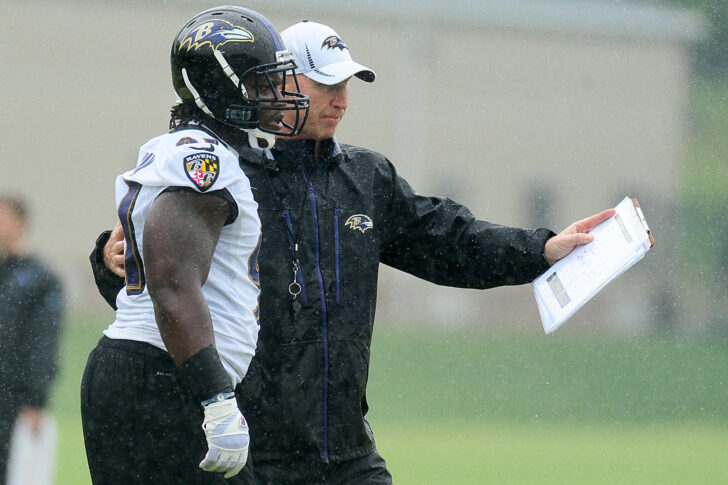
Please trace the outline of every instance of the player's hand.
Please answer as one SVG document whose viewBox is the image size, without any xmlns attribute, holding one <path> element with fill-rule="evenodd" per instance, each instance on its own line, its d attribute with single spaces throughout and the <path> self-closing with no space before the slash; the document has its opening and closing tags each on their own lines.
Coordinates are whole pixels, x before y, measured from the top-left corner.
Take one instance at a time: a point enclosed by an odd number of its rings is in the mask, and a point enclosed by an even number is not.
<svg viewBox="0 0 728 485">
<path fill-rule="evenodd" d="M 570 253 L 577 246 L 589 243 L 593 240 L 593 235 L 587 234 L 594 228 L 614 215 L 615 209 L 608 209 L 599 213 L 573 223 L 560 233 L 546 241 L 544 249 L 544 256 L 549 265 L 553 265 L 557 261 Z"/>
<path fill-rule="evenodd" d="M 104 264 L 108 269 L 118 276 L 125 277 L 125 269 L 124 262 L 125 258 L 124 253 L 124 238 L 121 223 L 117 222 L 112 231 L 108 240 L 103 249 Z"/>
<path fill-rule="evenodd" d="M 205 432 L 209 451 L 199 465 L 204 471 L 224 473 L 225 479 L 236 475 L 244 466 L 247 460 L 249 441 L 248 427 L 244 417 L 238 408 L 236 398 L 232 397 L 226 400 L 209 404 L 204 407 L 205 418 L 202 427 Z"/>
</svg>

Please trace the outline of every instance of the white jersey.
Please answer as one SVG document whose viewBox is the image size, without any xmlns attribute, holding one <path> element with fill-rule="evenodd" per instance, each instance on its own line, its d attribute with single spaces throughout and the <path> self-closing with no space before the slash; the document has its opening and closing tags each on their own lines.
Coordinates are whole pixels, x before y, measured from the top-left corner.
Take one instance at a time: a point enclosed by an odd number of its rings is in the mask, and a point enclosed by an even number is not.
<svg viewBox="0 0 728 485">
<path fill-rule="evenodd" d="M 258 329 L 258 301 L 259 293 L 258 256 L 260 240 L 260 222 L 248 179 L 239 166 L 237 154 L 216 137 L 200 129 L 190 128 L 162 135 L 151 140 L 141 147 L 136 168 L 116 177 L 116 201 L 125 236 L 125 249 L 126 285 L 117 296 L 116 320 L 103 332 L 108 338 L 141 341 L 166 350 L 156 322 L 152 302 L 145 283 L 143 244 L 144 224 L 151 206 L 160 194 L 171 187 L 189 188 L 201 193 L 219 191 L 230 202 L 233 213 L 223 228 L 213 256 L 208 277 L 202 288 L 211 315 L 217 351 L 234 387 L 243 379 L 256 348 Z M 185 257 L 180 253 L 179 264 L 185 265 Z"/>
</svg>

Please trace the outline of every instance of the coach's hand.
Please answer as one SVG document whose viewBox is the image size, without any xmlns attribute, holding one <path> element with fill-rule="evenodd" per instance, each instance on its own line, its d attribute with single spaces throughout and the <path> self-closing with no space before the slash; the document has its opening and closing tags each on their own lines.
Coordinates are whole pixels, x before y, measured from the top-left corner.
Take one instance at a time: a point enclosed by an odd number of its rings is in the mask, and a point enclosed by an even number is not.
<svg viewBox="0 0 728 485">
<path fill-rule="evenodd" d="M 124 236 L 121 223 L 117 222 L 112 231 L 110 236 L 103 249 L 104 264 L 108 269 L 118 276 L 125 277 Z"/>
<path fill-rule="evenodd" d="M 564 231 L 546 241 L 544 252 L 544 256 L 549 265 L 553 265 L 557 261 L 570 253 L 577 246 L 589 243 L 593 240 L 593 235 L 589 234 L 595 227 L 611 217 L 615 214 L 615 209 L 608 209 L 599 213 L 575 222 L 569 226 Z"/>
<path fill-rule="evenodd" d="M 229 478 L 239 473 L 246 463 L 248 454 L 249 438 L 248 426 L 242 414 L 238 408 L 235 398 L 231 397 L 223 401 L 211 403 L 204 407 L 205 418 L 202 427 L 205 432 L 209 451 L 199 465 L 204 471 L 225 473 L 225 478 Z"/>
</svg>

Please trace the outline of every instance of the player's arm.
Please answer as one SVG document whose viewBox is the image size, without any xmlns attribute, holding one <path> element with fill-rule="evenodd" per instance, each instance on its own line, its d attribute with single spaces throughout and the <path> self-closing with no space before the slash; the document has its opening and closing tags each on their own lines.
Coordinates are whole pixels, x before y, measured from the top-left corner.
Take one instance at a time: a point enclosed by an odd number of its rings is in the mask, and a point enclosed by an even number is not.
<svg viewBox="0 0 728 485">
<path fill-rule="evenodd" d="M 161 194 L 152 206 L 146 220 L 144 232 L 144 257 L 148 289 L 154 304 L 157 323 L 163 340 L 172 359 L 178 366 L 203 349 L 215 343 L 210 314 L 202 289 L 207 278 L 215 248 L 223 226 L 228 217 L 230 210 L 228 203 L 222 198 L 211 195 L 204 195 L 189 191 L 168 191 Z"/>
<path fill-rule="evenodd" d="M 199 466 L 207 471 L 224 473 L 226 478 L 236 475 L 246 463 L 249 443 L 248 426 L 237 406 L 230 379 L 222 364 L 215 348 L 212 322 L 202 287 L 208 276 L 212 259 L 221 231 L 232 210 L 226 199 L 209 194 L 203 195 L 190 191 L 169 191 L 161 194 L 153 204 L 146 219 L 144 231 L 144 248 L 147 287 L 154 304 L 156 319 L 163 340 L 172 359 L 177 366 L 180 382 L 196 396 L 204 407 L 204 420 L 202 426 L 206 436 L 208 451 Z"/>
</svg>

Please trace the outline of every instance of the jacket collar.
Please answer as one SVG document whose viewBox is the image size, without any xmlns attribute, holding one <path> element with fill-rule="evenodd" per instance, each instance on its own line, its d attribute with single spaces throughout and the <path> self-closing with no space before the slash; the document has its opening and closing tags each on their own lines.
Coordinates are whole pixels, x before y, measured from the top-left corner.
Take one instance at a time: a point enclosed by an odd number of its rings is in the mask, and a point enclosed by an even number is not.
<svg viewBox="0 0 728 485">
<path fill-rule="evenodd" d="M 320 156 L 317 161 L 314 156 L 315 144 L 315 140 L 277 140 L 276 144 L 271 151 L 271 159 L 275 160 L 276 166 L 283 170 L 298 169 L 302 160 L 306 166 L 313 165 L 324 165 L 330 169 L 338 165 L 341 161 L 343 155 L 340 146 L 334 137 L 323 140 L 320 150 Z"/>
<path fill-rule="evenodd" d="M 240 148 L 240 157 L 255 165 L 260 165 L 276 171 L 283 170 L 298 170 L 302 158 L 310 163 L 314 163 L 314 154 L 315 142 L 311 140 L 296 140 L 278 139 L 273 149 L 260 149 L 247 146 Z M 346 159 L 335 137 L 323 141 L 321 149 L 321 161 L 325 161 L 326 169 L 333 169 Z"/>
</svg>

